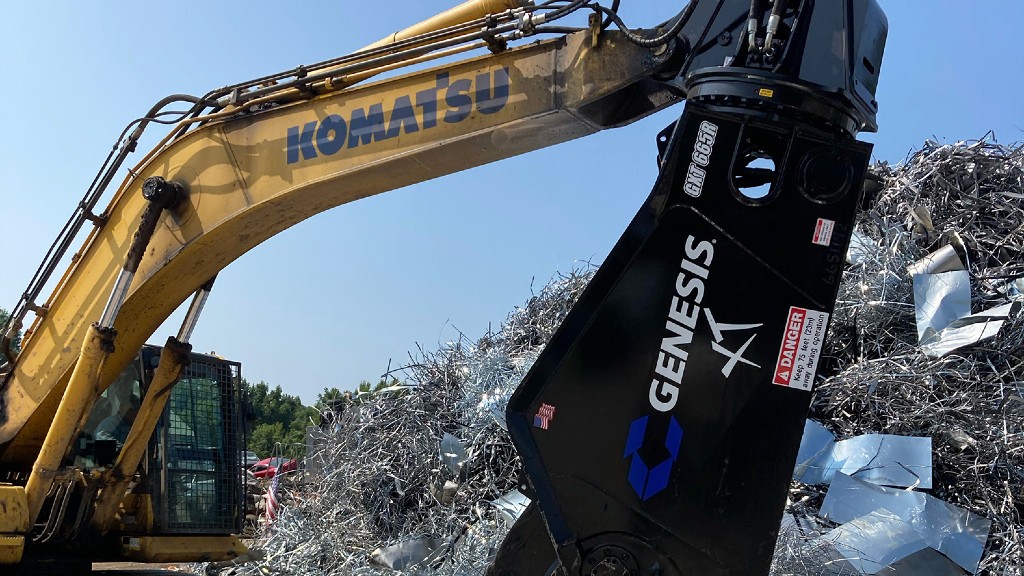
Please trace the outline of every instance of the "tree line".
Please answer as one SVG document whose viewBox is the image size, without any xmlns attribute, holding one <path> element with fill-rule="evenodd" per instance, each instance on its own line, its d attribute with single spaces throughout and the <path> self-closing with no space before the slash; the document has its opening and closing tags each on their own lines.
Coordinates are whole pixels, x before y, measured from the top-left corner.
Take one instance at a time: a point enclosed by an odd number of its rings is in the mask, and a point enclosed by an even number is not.
<svg viewBox="0 0 1024 576">
<path fill-rule="evenodd" d="M 330 401 L 342 398 L 347 393 L 335 387 L 324 389 L 318 396 L 314 406 L 304 406 L 299 396 L 285 393 L 280 385 L 273 386 L 263 381 L 251 383 L 243 378 L 242 382 L 244 391 L 252 410 L 249 415 L 250 429 L 247 440 L 249 450 L 254 451 L 261 459 L 272 456 L 278 443 L 282 445 L 283 453 L 289 457 L 304 453 L 305 434 L 307 426 L 319 426 L 321 411 L 328 406 Z M 367 393 L 398 384 L 397 380 L 382 380 L 375 384 L 363 380 L 357 387 L 353 401 L 358 402 L 360 393 Z"/>
</svg>

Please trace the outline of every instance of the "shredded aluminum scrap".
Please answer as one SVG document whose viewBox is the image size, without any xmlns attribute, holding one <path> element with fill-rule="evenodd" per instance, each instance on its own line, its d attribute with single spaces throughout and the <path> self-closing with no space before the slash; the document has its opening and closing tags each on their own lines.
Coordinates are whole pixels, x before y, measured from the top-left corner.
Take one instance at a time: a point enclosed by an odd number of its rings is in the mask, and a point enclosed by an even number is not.
<svg viewBox="0 0 1024 576">
<path fill-rule="evenodd" d="M 920 344 L 915 314 L 914 282 L 907 268 L 941 248 L 952 246 L 961 257 L 970 278 L 970 309 L 976 313 L 1003 306 L 1020 308 L 1020 280 L 1024 275 L 1024 147 L 1009 148 L 981 141 L 943 145 L 930 142 L 898 166 L 874 166 L 884 185 L 874 202 L 859 215 L 853 262 L 845 272 L 828 344 L 828 356 L 820 373 L 810 415 L 842 439 L 870 432 L 932 438 L 934 471 L 933 486 L 926 494 L 992 522 L 977 574 L 1021 576 L 1024 563 L 1024 381 L 1024 317 L 1012 311 L 997 332 L 989 338 L 932 358 Z M 830 561 L 813 562 L 804 547 L 821 559 L 821 541 L 814 538 L 836 528 L 834 523 L 815 529 L 786 533 L 776 551 L 777 574 L 807 575 L 857 573 Z M 800 516 L 816 517 L 828 486 L 793 484 L 790 511 Z M 883 570 L 879 574 L 940 574 L 933 569 L 894 568 Z"/>
<path fill-rule="evenodd" d="M 335 428 L 318 441 L 318 453 L 306 455 L 321 471 L 299 484 L 282 483 L 282 510 L 254 545 L 266 555 L 259 563 L 231 567 L 230 574 L 359 575 L 427 574 L 436 575 L 480 575 L 524 505 L 517 492 L 520 464 L 504 426 L 505 403 L 588 281 L 592 272 L 588 267 L 555 278 L 523 306 L 510 313 L 500 330 L 473 342 L 463 338 L 432 352 L 422 350 L 404 371 L 408 387 L 359 395 L 333 419 Z"/>
<path fill-rule="evenodd" d="M 941 145 L 930 142 L 899 166 L 874 166 L 884 186 L 859 216 L 850 263 L 842 282 L 826 356 L 821 366 L 811 416 L 841 440 L 864 434 L 890 434 L 931 438 L 934 472 L 933 487 L 924 493 L 992 522 L 978 574 L 1020 576 L 1024 556 L 1024 362 L 1024 318 L 1012 314 L 995 336 L 935 358 L 921 351 L 915 319 L 914 284 L 907 267 L 950 244 L 962 255 L 971 281 L 971 307 L 975 313 L 1020 300 L 1024 274 L 1024 152 L 984 142 Z M 336 418 L 339 425 L 314 455 L 323 471 L 300 484 L 282 483 L 283 510 L 254 545 L 266 555 L 261 562 L 231 568 L 234 574 L 357 575 L 480 575 L 508 530 L 509 506 L 503 502 L 514 497 L 520 466 L 503 425 L 504 403 L 590 278 L 589 269 L 556 278 L 524 306 L 513 311 L 500 330 L 473 342 L 464 338 L 432 352 L 422 351 L 404 373 L 409 389 L 359 396 Z M 857 529 L 818 516 L 828 486 L 794 483 L 772 570 L 773 576 L 813 576 L 864 573 L 849 565 L 835 562 L 836 552 L 823 535 Z M 881 574 L 926 574 L 949 559 L 925 549 L 877 572 Z M 383 567 L 399 557 L 402 568 Z"/>
</svg>

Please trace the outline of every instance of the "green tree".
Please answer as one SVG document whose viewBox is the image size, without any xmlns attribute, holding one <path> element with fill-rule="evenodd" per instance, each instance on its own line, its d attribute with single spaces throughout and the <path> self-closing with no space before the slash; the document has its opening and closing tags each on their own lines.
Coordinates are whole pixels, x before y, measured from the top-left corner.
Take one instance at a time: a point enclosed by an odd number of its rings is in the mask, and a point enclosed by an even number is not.
<svg viewBox="0 0 1024 576">
<path fill-rule="evenodd" d="M 382 378 L 375 385 L 368 381 L 363 381 L 359 383 L 357 390 L 360 393 L 375 392 L 392 386 L 396 386 L 400 384 L 398 380 L 394 378 L 389 379 Z"/>
<path fill-rule="evenodd" d="M 397 379 L 381 379 L 375 384 L 365 380 L 359 384 L 355 393 L 344 391 L 336 387 L 326 388 L 319 394 L 313 407 L 304 406 L 299 397 L 285 393 L 280 385 L 274 386 L 262 381 L 255 383 L 249 382 L 243 378 L 242 383 L 253 410 L 252 426 L 248 441 L 248 449 L 252 450 L 262 458 L 271 457 L 276 444 L 289 445 L 304 445 L 307 426 L 320 424 L 321 415 L 320 410 L 327 407 L 329 401 L 348 396 L 355 403 L 359 403 L 368 395 L 386 388 L 400 384 Z M 302 452 L 302 448 L 287 450 L 287 455 L 295 455 Z"/>
<path fill-rule="evenodd" d="M 18 331 L 12 343 L 12 350 L 16 353 L 20 351 L 21 337 L 21 333 Z M 9 317 L 9 313 L 1 307 L 0 309 L 0 328 L 4 327 Z M 8 359 L 1 349 L 0 351 L 0 365 L 2 365 L 8 361 Z"/>
<path fill-rule="evenodd" d="M 261 423 L 256 425 L 249 438 L 249 449 L 254 451 L 260 458 L 269 457 L 276 442 L 280 442 L 284 435 L 284 430 L 283 425 L 279 422 L 273 423 Z"/>
<path fill-rule="evenodd" d="M 346 391 L 343 391 L 336 387 L 328 388 L 325 387 L 323 391 L 319 393 L 315 406 L 321 409 L 327 406 L 330 401 L 341 399 L 346 395 Z M 351 395 L 351 392 L 347 393 Z"/>
<path fill-rule="evenodd" d="M 285 393 L 279 384 L 272 388 L 264 381 L 253 384 L 243 379 L 243 384 L 253 409 L 254 423 L 248 444 L 249 449 L 254 451 L 261 457 L 269 457 L 274 450 L 275 444 L 292 445 L 304 444 L 306 427 L 317 422 L 319 413 L 315 408 L 304 406 L 299 397 Z M 301 449 L 288 451 L 300 453 Z"/>
</svg>

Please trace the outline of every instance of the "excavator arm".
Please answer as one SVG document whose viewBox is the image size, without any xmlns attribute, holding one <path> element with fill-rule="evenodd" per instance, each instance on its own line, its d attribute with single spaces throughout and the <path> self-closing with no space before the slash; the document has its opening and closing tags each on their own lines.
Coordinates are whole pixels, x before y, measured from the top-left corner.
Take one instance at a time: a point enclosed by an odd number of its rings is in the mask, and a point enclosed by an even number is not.
<svg viewBox="0 0 1024 576">
<path fill-rule="evenodd" d="M 102 316 L 149 200 L 139 191 L 148 178 L 160 178 L 183 187 L 188 198 L 166 212 L 150 240 L 112 327 L 117 331 L 117 348 L 107 362 L 100 381 L 109 382 L 170 313 L 222 268 L 263 241 L 318 212 L 365 197 L 576 138 L 639 118 L 679 100 L 666 86 L 645 95 L 642 83 L 666 60 L 608 31 L 596 49 L 586 34 L 571 34 L 447 66 L 342 90 L 313 86 L 324 94 L 301 98 L 301 89 L 281 87 L 279 99 L 263 94 L 263 109 L 235 97 L 238 103 L 153 151 L 121 187 L 34 324 L 23 339 L 22 350 L 3 386 L 4 406 L 0 425 L 1 463 L 28 463 L 46 432 L 77 356 L 90 324 Z M 631 117 L 620 117 L 618 99 L 637 105 L 638 90 L 643 96 L 640 110 Z"/>
<path fill-rule="evenodd" d="M 859 130 L 875 130 L 873 97 L 886 31 L 885 19 L 874 0 L 695 0 L 655 30 L 628 31 L 613 10 L 578 0 L 534 6 L 524 1 L 476 1 L 344 58 L 185 99 L 192 109 L 129 175 L 100 215 L 92 207 L 147 120 L 129 136 L 67 227 L 93 227 L 45 305 L 37 305 L 38 277 L 13 312 L 8 334 L 31 309 L 38 313 L 0 387 L 0 468 L 24 482 L 30 524 L 37 522 L 50 486 L 89 407 L 166 317 L 228 264 L 263 241 L 312 215 L 354 200 L 623 125 L 687 98 L 684 116 L 658 137 L 661 174 L 652 193 L 509 405 L 509 427 L 527 472 L 522 485 L 537 502 L 512 531 L 494 566 L 499 574 L 758 574 L 766 570 L 841 268 L 870 148 L 854 139 Z M 372 76 L 476 48 L 490 49 L 486 56 L 368 83 Z M 568 30 L 552 23 L 577 10 L 594 10 L 588 29 Z M 98 533 L 104 533 L 118 494 L 100 491 Z M 511 47 L 520 38 L 547 33 L 557 37 Z M 134 426 L 128 443 L 153 431 Z M 59 256 L 69 243 L 64 237 L 55 244 Z M 53 257 L 40 270 L 56 269 Z"/>
</svg>

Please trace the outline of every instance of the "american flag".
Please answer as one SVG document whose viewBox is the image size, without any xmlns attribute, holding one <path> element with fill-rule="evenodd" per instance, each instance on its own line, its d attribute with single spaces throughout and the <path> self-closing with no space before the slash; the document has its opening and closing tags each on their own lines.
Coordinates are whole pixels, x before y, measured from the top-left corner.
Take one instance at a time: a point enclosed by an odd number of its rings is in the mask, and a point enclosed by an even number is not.
<svg viewBox="0 0 1024 576">
<path fill-rule="evenodd" d="M 272 479 L 269 486 L 266 499 L 266 512 L 265 521 L 268 526 L 276 517 L 278 509 L 280 505 L 277 495 L 279 487 L 280 475 L 275 475 Z"/>
<path fill-rule="evenodd" d="M 556 411 L 555 407 L 547 404 L 542 404 L 534 418 L 534 426 L 546 430 L 548 429 L 550 422 L 554 417 Z"/>
</svg>

